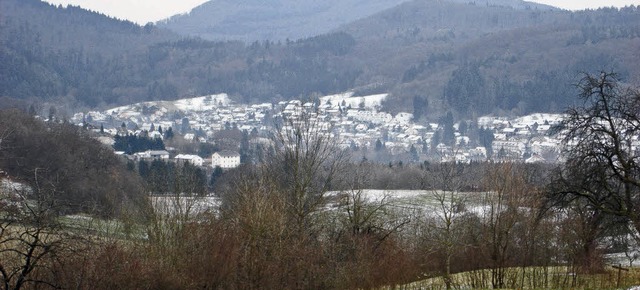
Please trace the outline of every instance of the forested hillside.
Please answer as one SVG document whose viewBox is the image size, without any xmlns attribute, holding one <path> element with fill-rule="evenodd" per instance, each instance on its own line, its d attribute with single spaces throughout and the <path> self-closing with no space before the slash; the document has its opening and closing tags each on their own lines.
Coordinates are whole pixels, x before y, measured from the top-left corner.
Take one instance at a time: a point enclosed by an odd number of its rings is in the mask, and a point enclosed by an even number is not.
<svg viewBox="0 0 640 290">
<path fill-rule="evenodd" d="M 252 0 L 239 1 L 223 0 L 215 0 L 204 3 L 185 14 L 176 15 L 168 19 L 158 22 L 159 27 L 167 28 L 184 35 L 196 36 L 211 40 L 240 40 L 250 42 L 258 40 L 284 41 L 288 39 L 294 40 L 327 33 L 341 26 L 391 8 L 409 1 L 405 0 L 371 0 L 367 1 L 357 0 L 327 0 L 323 1 L 303 0 L 274 0 L 269 2 Z M 535 3 L 517 0 L 486 0 L 481 3 L 488 5 L 501 6 L 519 9 L 532 9 L 553 10 L 553 7 Z M 452 2 L 467 3 L 474 1 L 462 0 L 448 0 Z M 425 3 L 436 1 L 421 1 Z"/>
<path fill-rule="evenodd" d="M 343 25 L 395 6 L 408 0 L 327 0 L 323 1 L 303 0 L 273 0 L 269 1 L 249 0 L 240 1 L 234 0 L 213 0 L 205 3 L 195 8 L 187 14 L 177 15 L 158 23 L 159 27 L 168 28 L 181 34 L 201 37 L 210 40 L 238 40 L 250 42 L 258 40 L 284 41 L 288 39 L 294 40 L 324 34 Z"/>
<path fill-rule="evenodd" d="M 278 45 L 270 42 L 246 44 L 239 42 L 212 42 L 191 38 L 182 38 L 153 26 L 140 27 L 128 22 L 119 21 L 77 8 L 56 7 L 37 0 L 9 0 L 0 2 L 2 21 L 0 40 L 0 96 L 23 99 L 58 100 L 93 107 L 102 105 L 125 104 L 149 100 L 166 99 L 225 91 L 248 100 L 265 100 L 295 97 L 313 92 L 327 93 L 348 90 L 358 73 L 356 68 L 333 65 L 332 58 L 347 53 L 356 42 L 351 36 L 341 33 L 318 36 L 307 40 Z"/>
<path fill-rule="evenodd" d="M 103 103 L 115 103 L 120 95 L 131 95 L 137 86 L 147 86 L 142 80 L 146 78 L 131 60 L 142 58 L 146 53 L 150 43 L 178 39 L 176 35 L 166 31 L 161 31 L 152 26 L 140 27 L 131 22 L 121 21 L 75 7 L 56 7 L 38 0 L 7 0 L 0 3 L 0 95 L 21 98 L 38 98 L 47 99 L 65 97 L 71 101 L 76 100 L 87 105 L 93 106 Z"/>
<path fill-rule="evenodd" d="M 577 12 L 564 11 L 541 6 L 533 6 L 521 1 L 492 1 L 481 4 L 440 1 L 411 1 L 339 28 L 330 33 L 298 40 L 241 42 L 237 41 L 210 41 L 180 36 L 152 25 L 142 27 L 77 8 L 55 7 L 36 0 L 7 0 L 1 2 L 0 67 L 0 96 L 22 99 L 53 100 L 93 107 L 226 92 L 237 100 L 247 102 L 268 102 L 293 98 L 306 98 L 352 90 L 357 94 L 392 93 L 386 106 L 391 112 L 408 111 L 434 121 L 449 110 L 462 117 L 491 113 L 524 114 L 537 111 L 558 111 L 570 104 L 575 92 L 572 86 L 582 71 L 606 70 L 619 72 L 623 82 L 638 83 L 640 56 L 640 11 L 637 7 Z"/>
<path fill-rule="evenodd" d="M 411 109 L 415 99 L 427 99 L 429 105 L 426 114 L 452 109 L 464 114 L 509 113 L 521 114 L 538 111 L 560 111 L 577 95 L 572 86 L 579 78 L 580 73 L 603 70 L 619 72 L 625 81 L 639 82 L 637 65 L 640 61 L 637 51 L 640 47 L 640 11 L 636 8 L 615 9 L 575 12 L 534 9 L 517 9 L 502 6 L 457 4 L 441 1 L 412 1 L 369 18 L 344 27 L 345 31 L 359 41 L 353 53 L 367 60 L 363 74 L 356 82 L 358 86 L 370 86 L 375 78 L 379 87 L 392 93 L 392 103 L 399 110 Z"/>
<path fill-rule="evenodd" d="M 44 198 L 56 205 L 57 214 L 73 214 L 82 213 L 105 217 L 122 217 L 126 216 L 143 218 L 143 214 L 148 208 L 143 182 L 135 172 L 127 169 L 123 161 L 113 153 L 111 149 L 92 138 L 87 130 L 68 123 L 44 122 L 18 110 L 0 110 L 0 176 L 10 178 L 29 187 L 28 192 L 19 192 L 27 198 Z"/>
</svg>

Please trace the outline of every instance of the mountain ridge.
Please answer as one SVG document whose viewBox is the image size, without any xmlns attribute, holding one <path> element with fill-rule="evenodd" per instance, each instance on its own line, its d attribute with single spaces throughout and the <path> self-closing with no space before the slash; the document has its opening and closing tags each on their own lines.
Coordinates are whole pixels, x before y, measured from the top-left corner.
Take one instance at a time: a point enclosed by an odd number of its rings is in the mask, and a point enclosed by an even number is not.
<svg viewBox="0 0 640 290">
<path fill-rule="evenodd" d="M 572 103 L 576 94 L 571 85 L 579 80 L 578 71 L 616 70 L 631 83 L 638 82 L 640 57 L 633 53 L 640 50 L 640 10 L 634 7 L 577 12 L 553 9 L 534 9 L 438 1 L 409 1 L 366 18 L 340 27 L 327 34 L 287 42 L 263 41 L 246 44 L 240 41 L 210 41 L 182 36 L 152 25 L 140 27 L 81 10 L 66 10 L 48 5 L 38 13 L 28 6 L 41 2 L 8 0 L 0 3 L 13 5 L 16 12 L 3 19 L 0 50 L 0 62 L 10 65 L 0 66 L 0 96 L 60 102 L 74 102 L 82 106 L 95 107 L 223 93 L 245 103 L 272 102 L 352 91 L 357 95 L 390 93 L 386 106 L 389 112 L 412 111 L 433 121 L 449 110 L 462 117 L 489 113 L 524 114 L 536 111 L 558 111 Z"/>
<path fill-rule="evenodd" d="M 318 2 L 308 0 L 304 1 L 280 0 L 267 3 L 254 0 L 239 1 L 221 0 L 212 0 L 193 8 L 190 12 L 178 14 L 157 22 L 160 27 L 166 28 L 181 34 L 200 37 L 210 40 L 241 40 L 247 42 L 269 40 L 273 41 L 296 40 L 301 38 L 310 37 L 330 32 L 342 25 L 346 25 L 354 21 L 369 17 L 410 1 L 411 0 L 371 0 L 367 1 L 359 0 L 330 0 Z M 517 0 L 485 0 L 473 5 L 499 6 L 522 10 L 557 10 L 557 8 L 542 4 Z M 443 2 L 463 4 L 469 4 L 468 0 L 425 0 L 421 2 Z"/>
<path fill-rule="evenodd" d="M 311 1 L 278 0 L 267 3 L 262 1 L 250 0 L 242 1 L 218 0 L 207 2 L 194 8 L 188 13 L 179 14 L 158 22 L 158 26 L 172 30 L 185 35 L 196 36 L 211 40 L 241 40 L 246 42 L 270 40 L 275 41 L 296 40 L 302 38 L 315 36 L 329 32 L 340 25 L 365 17 L 394 6 L 408 0 L 371 0 L 367 1 L 359 0 L 328 0 L 320 2 Z"/>
</svg>

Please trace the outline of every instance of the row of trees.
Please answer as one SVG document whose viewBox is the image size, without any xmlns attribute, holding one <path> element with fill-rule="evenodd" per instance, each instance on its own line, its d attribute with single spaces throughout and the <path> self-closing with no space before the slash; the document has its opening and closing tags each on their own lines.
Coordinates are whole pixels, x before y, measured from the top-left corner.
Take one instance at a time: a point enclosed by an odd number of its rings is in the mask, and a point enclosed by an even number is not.
<svg viewBox="0 0 640 290">
<path fill-rule="evenodd" d="M 0 150 L 0 167 L 3 172 L 17 181 L 25 183 L 32 187 L 37 187 L 48 193 L 57 200 L 65 213 L 73 213 L 91 211 L 105 217 L 114 217 L 122 215 L 132 203 L 139 207 L 144 207 L 144 191 L 139 177 L 127 171 L 125 166 L 118 157 L 113 154 L 113 150 L 90 137 L 88 131 L 69 123 L 43 122 L 21 111 L 15 110 L 0 111 L 0 135 L 2 150 Z"/>
<path fill-rule="evenodd" d="M 57 237 L 55 248 L 41 244 L 52 252 L 39 251 L 43 257 L 28 275 L 27 286 L 38 281 L 58 287 L 82 285 L 100 288 L 165 287 L 174 289 L 209 288 L 350 288 L 400 284 L 427 277 L 442 276 L 447 286 L 454 287 L 453 273 L 468 271 L 476 276 L 472 287 L 517 287 L 521 282 L 513 279 L 507 268 L 522 265 L 522 272 L 534 277 L 526 282 L 537 287 L 556 287 L 545 283 L 543 270 L 524 268 L 531 265 L 551 267 L 560 263 L 578 264 L 581 251 L 578 227 L 551 214 L 540 219 L 536 210 L 523 212 L 522 208 L 537 208 L 542 192 L 531 183 L 544 175 L 530 168 L 509 164 L 495 165 L 482 173 L 454 164 L 443 164 L 423 172 L 424 188 L 435 202 L 435 208 L 418 206 L 401 208 L 388 196 L 373 201 L 360 187 L 370 179 L 366 167 L 351 169 L 347 172 L 337 169 L 331 180 L 352 186 L 332 195 L 317 190 L 325 184 L 310 181 L 329 174 L 331 170 L 309 165 L 310 158 L 294 158 L 300 165 L 278 163 L 280 168 L 259 167 L 239 172 L 233 186 L 224 196 L 222 207 L 217 214 L 198 214 L 195 204 L 186 199 L 170 199 L 145 223 L 137 223 L 148 238 L 142 239 L 135 232 L 122 240 L 102 236 L 105 230 L 93 226 L 93 233 L 77 232 L 92 237 L 89 242 L 75 234 Z M 460 192 L 461 181 L 480 173 L 484 187 L 496 192 L 464 194 Z M 68 228 L 52 215 L 47 219 L 53 227 L 38 233 L 40 240 Z M 302 181 L 291 184 L 275 179 L 281 171 L 296 172 Z M 2 259 L 6 266 L 19 265 L 25 259 Z M 491 269 L 490 279 L 484 278 L 478 269 Z M 472 199 L 485 206 L 475 214 Z M 17 289 L 21 286 L 13 279 L 7 279 Z M 120 236 L 124 229 L 117 229 L 111 235 Z M 37 224 L 24 224 L 25 231 Z M 332 205 L 332 210 L 326 211 L 326 205 Z M 5 233 L 3 239 L 13 237 Z M 32 244 L 25 243 L 25 251 Z"/>
<path fill-rule="evenodd" d="M 129 134 L 125 136 L 118 135 L 114 136 L 114 144 L 113 146 L 114 150 L 124 152 L 129 155 L 139 152 L 143 152 L 149 150 L 164 150 L 165 146 L 163 140 L 160 138 L 150 138 L 133 134 Z"/>
<path fill-rule="evenodd" d="M 149 191 L 154 194 L 181 194 L 202 196 L 207 194 L 208 192 L 206 171 L 199 167 L 186 162 L 179 164 L 172 162 L 166 162 L 162 160 L 154 160 L 150 162 L 142 160 L 138 162 L 138 174 L 147 182 Z"/>
<path fill-rule="evenodd" d="M 47 197 L 51 190 L 31 183 L 32 192 L 5 189 L 0 208 L 0 276 L 4 289 L 19 289 L 29 286 L 113 288 L 301 288 L 305 289 L 364 288 L 401 284 L 427 277 L 441 277 L 443 288 L 467 286 L 478 288 L 525 288 L 599 287 L 580 284 L 580 275 L 604 271 L 604 251 L 629 251 L 629 234 L 637 234 L 638 191 L 636 184 L 637 166 L 630 136 L 635 136 L 640 92 L 623 88 L 610 73 L 583 79 L 585 106 L 570 111 L 562 129 L 566 137 L 568 162 L 553 172 L 542 166 L 506 163 L 471 166 L 451 163 L 428 165 L 416 170 L 415 178 L 428 198 L 399 202 L 390 193 L 376 199 L 363 189 L 378 177 L 370 174 L 368 163 L 351 164 L 329 134 L 314 129 L 314 117 L 283 121 L 272 137 L 276 145 L 263 164 L 245 167 L 225 175 L 227 182 L 220 186 L 221 206 L 213 213 L 197 209 L 193 196 L 176 196 L 174 202 L 153 199 L 156 206 L 148 209 L 146 218 L 116 229 L 65 223 Z M 572 279 L 560 279 L 550 273 L 555 266 L 567 266 Z M 13 132 L 1 131 L 3 135 L 0 152 L 9 150 L 5 141 Z M 465 271 L 464 286 L 452 274 Z M 466 187 L 472 179 L 478 190 Z M 172 189 L 186 193 L 192 190 Z"/>
</svg>

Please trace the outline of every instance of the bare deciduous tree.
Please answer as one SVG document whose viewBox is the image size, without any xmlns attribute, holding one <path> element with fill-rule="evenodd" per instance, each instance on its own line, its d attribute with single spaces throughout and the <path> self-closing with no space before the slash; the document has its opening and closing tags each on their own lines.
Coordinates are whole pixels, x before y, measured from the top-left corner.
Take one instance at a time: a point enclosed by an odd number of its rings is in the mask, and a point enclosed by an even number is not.
<svg viewBox="0 0 640 290">
<path fill-rule="evenodd" d="M 463 250 L 464 245 L 463 240 L 463 223 L 465 212 L 466 197 L 460 192 L 462 181 L 465 177 L 464 166 L 451 162 L 435 165 L 433 170 L 425 173 L 425 182 L 422 183 L 429 188 L 431 196 L 435 202 L 434 207 L 435 211 L 429 216 L 427 223 L 429 234 L 434 240 L 433 243 L 437 246 L 432 249 L 438 251 L 443 251 L 444 261 L 444 265 L 443 278 L 447 289 L 451 289 L 454 285 L 451 276 L 452 271 L 451 266 L 454 254 Z"/>
<path fill-rule="evenodd" d="M 320 123 L 315 112 L 308 111 L 299 107 L 295 114 L 283 117 L 282 124 L 276 126 L 273 138 L 276 148 L 275 153 L 267 164 L 268 172 L 279 185 L 281 193 L 285 195 L 285 199 L 287 203 L 287 209 L 294 225 L 300 229 L 313 227 L 308 217 L 325 203 L 325 195 L 331 188 L 332 184 L 336 183 L 347 159 L 344 151 L 338 148 L 336 139 L 330 128 L 323 128 Z"/>
<path fill-rule="evenodd" d="M 532 201 L 539 197 L 537 188 L 528 183 L 522 168 L 518 164 L 508 163 L 497 165 L 486 174 L 484 181 L 486 190 L 482 204 L 484 205 L 481 215 L 483 220 L 482 239 L 486 250 L 489 267 L 491 271 L 491 284 L 493 288 L 513 287 L 507 284 L 507 268 L 517 265 L 517 257 L 527 253 L 517 252 L 519 240 L 522 244 L 527 236 L 517 232 L 518 227 L 526 225 L 527 221 L 535 218 L 536 203 Z"/>
<path fill-rule="evenodd" d="M 606 214 L 623 217 L 633 224 L 637 232 L 640 228 L 640 151 L 634 139 L 640 135 L 640 92 L 636 89 L 624 87 L 619 81 L 615 73 L 602 72 L 599 76 L 587 75 L 579 82 L 580 98 L 585 103 L 581 106 L 569 109 L 561 127 L 566 147 L 564 153 L 567 159 L 566 165 L 560 170 L 556 182 L 557 186 L 553 198 L 557 201 L 566 202 L 573 199 L 584 199 L 595 209 Z"/>
<path fill-rule="evenodd" d="M 0 189 L 0 287 L 7 290 L 11 289 L 16 290 L 31 286 L 46 285 L 57 289 L 55 278 L 50 275 L 56 270 L 56 263 L 58 258 L 73 253 L 76 242 L 81 239 L 72 232 L 64 229 L 58 218 L 58 213 L 52 194 L 43 191 L 37 186 L 30 188 L 25 185 L 17 184 Z"/>
</svg>

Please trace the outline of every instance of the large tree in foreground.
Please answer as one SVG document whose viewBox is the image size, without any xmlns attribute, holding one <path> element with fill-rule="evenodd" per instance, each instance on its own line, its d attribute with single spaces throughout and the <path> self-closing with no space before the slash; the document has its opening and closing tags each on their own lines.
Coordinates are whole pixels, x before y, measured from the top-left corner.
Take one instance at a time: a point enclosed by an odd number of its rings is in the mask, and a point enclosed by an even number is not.
<svg viewBox="0 0 640 290">
<path fill-rule="evenodd" d="M 624 86 L 619 81 L 615 73 L 603 72 L 599 75 L 586 75 L 578 85 L 581 92 L 580 97 L 583 101 L 583 105 L 568 110 L 561 131 L 564 135 L 566 163 L 555 181 L 554 200 L 566 203 L 577 200 L 585 201 L 591 210 L 626 220 L 632 224 L 636 231 L 640 233 L 640 166 L 639 162 L 640 144 L 640 93 L 637 89 Z"/>
<path fill-rule="evenodd" d="M 309 111 L 299 107 L 300 112 L 290 115 L 283 114 L 281 122 L 277 123 L 272 138 L 275 149 L 268 164 L 269 177 L 278 183 L 279 189 L 286 202 L 286 209 L 294 225 L 300 229 L 307 228 L 311 226 L 309 217 L 326 203 L 326 194 L 343 176 L 343 171 L 346 160 L 345 152 L 338 147 L 338 141 L 332 132 L 332 128 L 323 128 L 315 111 Z"/>
</svg>

